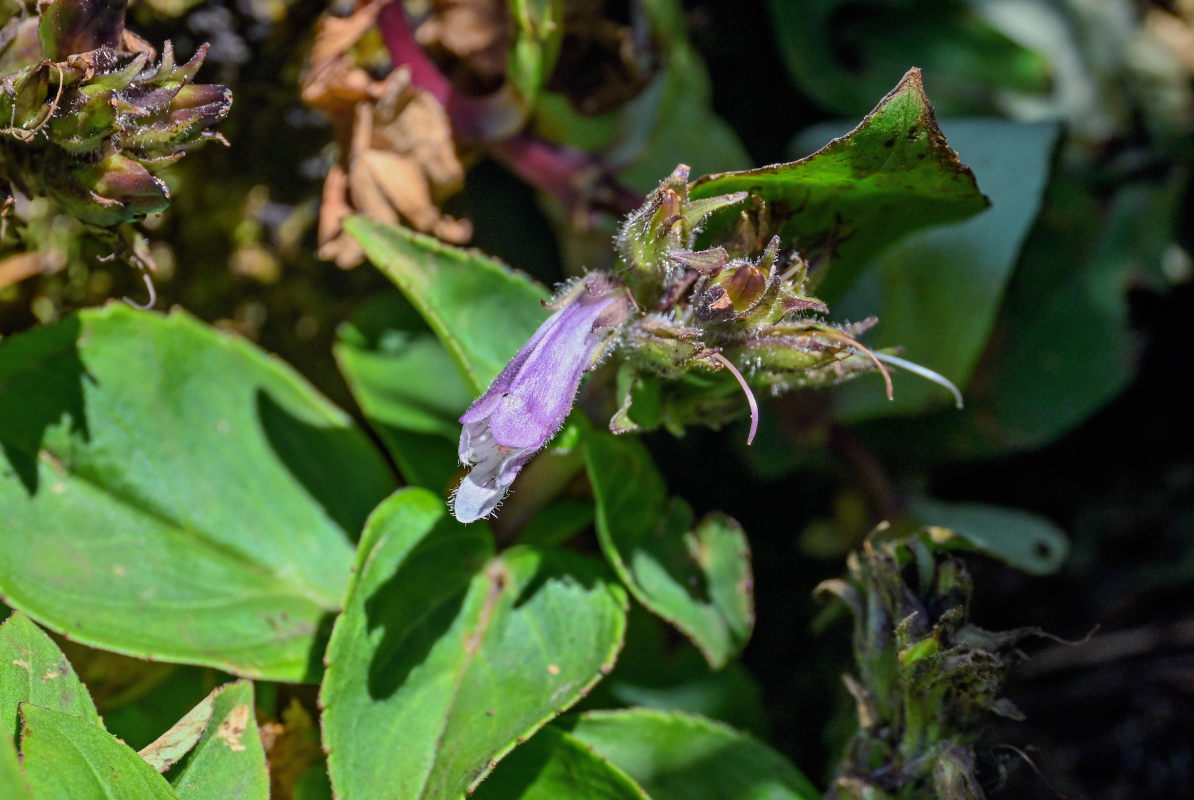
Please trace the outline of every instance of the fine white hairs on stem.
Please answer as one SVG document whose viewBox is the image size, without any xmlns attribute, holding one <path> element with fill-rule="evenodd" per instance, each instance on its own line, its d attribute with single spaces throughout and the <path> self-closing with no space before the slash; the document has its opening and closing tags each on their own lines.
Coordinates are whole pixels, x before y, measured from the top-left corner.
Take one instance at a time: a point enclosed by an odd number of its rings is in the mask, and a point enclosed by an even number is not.
<svg viewBox="0 0 1194 800">
<path fill-rule="evenodd" d="M 756 435 L 759 421 L 759 414 L 757 402 L 745 379 L 732 362 L 719 353 L 713 353 L 712 358 L 722 364 L 736 378 L 746 397 L 751 412 L 751 422 L 747 439 L 747 446 L 751 445 Z"/>
<path fill-rule="evenodd" d="M 964 406 L 962 394 L 955 384 L 943 375 L 925 367 L 900 357 L 881 352 L 872 354 L 876 358 L 893 366 L 904 369 L 925 379 L 941 386 L 950 392 L 954 399 L 956 408 L 960 410 Z"/>
<path fill-rule="evenodd" d="M 894 400 L 894 392 L 891 377 L 882 360 L 879 359 L 875 353 L 852 337 L 840 331 L 832 330 L 818 329 L 818 334 L 841 341 L 857 349 L 869 357 L 873 362 L 882 376 L 885 384 L 887 400 Z"/>
</svg>

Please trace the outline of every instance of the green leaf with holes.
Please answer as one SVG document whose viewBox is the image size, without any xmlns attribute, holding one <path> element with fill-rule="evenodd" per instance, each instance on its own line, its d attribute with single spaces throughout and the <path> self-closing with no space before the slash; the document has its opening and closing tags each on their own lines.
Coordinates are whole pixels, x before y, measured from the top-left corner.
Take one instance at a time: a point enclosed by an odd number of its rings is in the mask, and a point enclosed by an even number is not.
<svg viewBox="0 0 1194 800">
<path fill-rule="evenodd" d="M 456 248 L 398 226 L 384 225 L 359 216 L 346 219 L 344 228 L 360 242 L 370 260 L 399 287 L 446 348 L 474 396 L 480 395 L 550 313 L 540 305 L 549 293 L 532 279 L 477 251 Z"/>
<path fill-rule="evenodd" d="M 984 210 L 989 203 L 979 190 L 972 172 L 959 159 L 938 126 L 918 70 L 913 68 L 854 130 L 798 161 L 738 172 L 719 173 L 699 178 L 689 189 L 694 200 L 743 190 L 767 202 L 771 225 L 787 245 L 795 246 L 813 265 L 813 277 L 821 282 L 817 293 L 831 304 L 855 281 L 872 256 L 887 245 L 919 228 L 965 219 Z M 706 225 L 706 236 L 715 237 L 737 221 L 741 206 L 713 214 Z"/>
<path fill-rule="evenodd" d="M 641 441 L 630 436 L 616 437 L 606 432 L 596 432 L 585 440 L 585 458 L 596 501 L 598 535 L 602 551 L 635 598 L 653 613 L 670 622 L 694 642 L 714 669 L 723 666 L 739 652 L 750 636 L 754 620 L 749 546 L 741 527 L 729 516 L 713 512 L 694 525 L 694 516 L 687 504 L 677 498 L 668 499 L 665 485 Z"/>
<path fill-rule="evenodd" d="M 371 508 L 394 488 L 394 478 L 378 451 L 347 415 L 330 404 L 288 367 L 240 339 L 211 329 L 179 311 L 164 317 L 114 304 L 0 342 L 0 519 L 0 594 L 39 622 L 82 643 L 135 656 L 214 666 L 246 676 L 289 681 L 317 680 L 327 625 L 339 606 L 353 557 L 353 544 Z"/>
<path fill-rule="evenodd" d="M 936 532 L 940 543 L 960 549 L 979 551 L 1026 572 L 1039 575 L 1050 574 L 1061 567 L 1069 553 L 1069 543 L 1064 533 L 1049 520 L 1022 510 L 975 503 L 945 503 L 924 498 L 913 498 L 909 503 L 908 513 L 919 523 L 946 530 Z"/>
<path fill-rule="evenodd" d="M 178 796 L 163 777 L 134 751 L 96 723 L 69 714 L 24 703 L 20 707 L 23 724 L 21 748 L 26 776 L 36 799 L 67 798 L 74 800 L 177 800 Z"/>
<path fill-rule="evenodd" d="M 449 516 L 442 499 L 423 489 L 405 489 L 388 499 L 371 517 L 360 546 L 355 575 L 327 651 L 328 666 L 320 696 L 324 709 L 324 741 L 333 785 L 340 800 L 458 798 L 478 784 L 500 758 L 554 716 L 574 703 L 611 668 L 625 628 L 625 596 L 591 560 L 571 552 L 515 547 L 495 555 L 492 537 L 485 524 L 461 525 Z"/>
</svg>

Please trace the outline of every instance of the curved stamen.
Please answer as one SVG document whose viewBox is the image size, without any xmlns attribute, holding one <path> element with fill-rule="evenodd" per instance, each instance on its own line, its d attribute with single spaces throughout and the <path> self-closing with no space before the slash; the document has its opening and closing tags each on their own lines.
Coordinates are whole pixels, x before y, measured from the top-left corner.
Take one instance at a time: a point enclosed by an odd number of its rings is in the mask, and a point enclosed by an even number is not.
<svg viewBox="0 0 1194 800">
<path fill-rule="evenodd" d="M 818 334 L 844 342 L 866 354 L 874 363 L 885 381 L 886 395 L 889 400 L 894 400 L 893 386 L 890 374 L 881 360 L 877 357 L 875 353 L 847 334 L 835 330 L 817 329 Z"/>
<path fill-rule="evenodd" d="M 712 357 L 728 369 L 738 382 L 745 394 L 751 413 L 751 422 L 747 439 L 747 446 L 751 445 L 756 435 L 759 421 L 759 414 L 757 402 L 750 388 L 742 375 L 732 362 L 719 353 L 713 353 Z"/>
<path fill-rule="evenodd" d="M 917 375 L 946 389 L 952 394 L 955 401 L 955 407 L 960 410 L 964 407 L 963 397 L 960 391 L 953 382 L 939 373 L 918 364 L 890 354 L 880 352 L 873 355 L 884 362 L 906 370 Z"/>
<path fill-rule="evenodd" d="M 155 306 L 157 297 L 155 287 L 149 274 L 145 269 L 141 269 L 141 276 L 148 292 L 149 298 L 147 304 L 141 305 L 127 296 L 122 298 L 129 305 L 140 310 L 150 310 Z"/>
</svg>

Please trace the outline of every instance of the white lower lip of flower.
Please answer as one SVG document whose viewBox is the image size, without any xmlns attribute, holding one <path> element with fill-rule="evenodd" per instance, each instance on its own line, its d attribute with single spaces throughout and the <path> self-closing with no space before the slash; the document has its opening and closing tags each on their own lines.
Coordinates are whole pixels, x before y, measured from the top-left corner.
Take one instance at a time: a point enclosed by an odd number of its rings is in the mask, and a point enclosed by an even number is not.
<svg viewBox="0 0 1194 800">
<path fill-rule="evenodd" d="M 538 448 L 510 448 L 498 444 L 488 428 L 488 419 L 465 425 L 462 434 L 459 453 L 462 463 L 472 468 L 457 488 L 452 499 L 454 516 L 461 522 L 468 523 L 489 516 L 501 502 L 525 461 L 529 459 Z"/>
</svg>

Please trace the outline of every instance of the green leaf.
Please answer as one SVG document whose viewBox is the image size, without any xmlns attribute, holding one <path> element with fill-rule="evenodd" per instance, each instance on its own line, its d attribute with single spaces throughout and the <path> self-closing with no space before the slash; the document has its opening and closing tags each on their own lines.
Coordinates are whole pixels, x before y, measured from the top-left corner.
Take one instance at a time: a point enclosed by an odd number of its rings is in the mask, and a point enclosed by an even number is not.
<svg viewBox="0 0 1194 800">
<path fill-rule="evenodd" d="M 14 741 L 7 736 L 0 735 L 0 797 L 13 800 L 32 800 L 32 796 L 21 766 Z"/>
<path fill-rule="evenodd" d="M 832 308 L 836 318 L 855 319 L 877 314 L 880 323 L 868 338 L 868 345 L 876 348 L 903 347 L 902 356 L 943 374 L 960 387 L 968 383 L 987 342 L 1024 241 L 1038 213 L 1059 129 L 1056 124 L 1028 124 L 997 120 L 959 120 L 942 123 L 951 143 L 962 153 L 992 201 L 992 209 L 972 219 L 919 232 L 887 249 Z M 840 388 L 838 416 L 850 422 L 881 415 L 917 413 L 932 407 L 952 406 L 950 395 L 937 386 L 905 371 L 894 371 L 895 401 L 888 401 L 873 379 Z"/>
<path fill-rule="evenodd" d="M 386 501 L 371 518 L 361 543 L 355 575 L 328 648 L 328 666 L 321 694 L 324 711 L 324 741 L 333 785 L 340 800 L 375 798 L 457 798 L 476 785 L 515 744 L 576 701 L 611 668 L 625 629 L 625 599 L 619 587 L 608 582 L 588 559 L 568 552 L 516 547 L 495 556 L 492 537 L 485 525 L 462 526 L 450 517 L 442 500 L 424 489 L 406 489 Z"/>
<path fill-rule="evenodd" d="M 0 342 L 0 447 L 7 462 L 0 465 L 0 593 L 38 621 L 85 644 L 147 658 L 215 666 L 244 675 L 286 681 L 315 680 L 320 672 L 324 624 L 339 607 L 352 559 L 352 544 L 371 508 L 393 487 L 393 477 L 377 451 L 346 415 L 328 403 L 289 368 L 241 340 L 218 332 L 179 312 L 165 317 L 115 304 Z"/>
<path fill-rule="evenodd" d="M 749 671 L 738 662 L 733 662 L 718 670 L 712 670 L 698 650 L 677 639 L 662 620 L 636 604 L 629 614 L 625 645 L 613 672 L 578 706 L 582 710 L 633 707 L 644 707 L 664 711 L 679 711 L 714 719 L 766 739 L 769 732 L 768 715 L 764 708 L 760 687 Z"/>
<path fill-rule="evenodd" d="M 457 420 L 474 398 L 445 348 L 410 304 L 396 291 L 378 296 L 361 308 L 339 329 L 334 354 L 341 371 L 365 417 L 390 452 L 406 481 L 446 494 L 457 472 L 456 442 L 461 432 Z"/>
<path fill-rule="evenodd" d="M 98 724 L 100 719 L 92 699 L 64 655 L 50 638 L 25 615 L 17 610 L 0 627 L 0 733 L 0 739 L 15 740 L 18 732 L 18 705 L 25 702 L 71 714 Z"/>
<path fill-rule="evenodd" d="M 908 64 L 916 63 L 933 79 L 934 95 L 950 113 L 980 113 L 990 109 L 995 91 L 1003 88 L 1042 93 L 1050 88 L 1050 65 L 1046 58 L 1014 42 L 984 19 L 981 4 L 954 0 L 916 0 L 898 3 L 859 3 L 854 0 L 807 0 L 798 4 L 782 0 L 768 0 L 772 29 L 780 53 L 795 83 L 823 106 L 844 115 L 858 113 Z"/>
<path fill-rule="evenodd" d="M 1031 574 L 1043 575 L 1055 572 L 1064 563 L 1069 551 L 1068 540 L 1062 531 L 1045 518 L 1021 510 L 974 503 L 944 503 L 923 498 L 913 498 L 909 503 L 909 513 L 921 523 L 945 529 L 935 532 L 938 543 L 984 553 Z"/>
<path fill-rule="evenodd" d="M 575 719 L 571 734 L 633 778 L 653 800 L 819 800 L 820 795 L 810 782 L 784 757 L 748 736 L 723 725 L 696 716 L 639 709 L 585 713 Z"/>
<path fill-rule="evenodd" d="M 744 190 L 767 201 L 785 244 L 794 244 L 816 269 L 827 261 L 830 267 L 817 293 L 832 305 L 856 279 L 870 258 L 886 245 L 919 228 L 965 219 L 983 210 L 989 204 L 977 187 L 973 173 L 958 159 L 938 127 L 931 106 L 922 86 L 920 71 L 913 68 L 854 130 L 799 161 L 743 171 L 706 175 L 691 185 L 690 198 L 697 199 Z M 712 215 L 706 225 L 707 235 L 715 235 L 737 219 L 738 207 Z"/>
<path fill-rule="evenodd" d="M 474 395 L 479 395 L 549 315 L 540 303 L 548 297 L 546 290 L 531 279 L 478 252 L 451 247 L 431 237 L 357 216 L 345 220 L 344 229 L 357 239 L 372 262 L 397 285 L 443 343 Z"/>
<path fill-rule="evenodd" d="M 694 514 L 684 502 L 676 498 L 668 500 L 664 482 L 639 439 L 602 432 L 586 437 L 585 458 L 597 505 L 597 531 L 603 553 L 632 594 L 648 609 L 675 626 L 695 643 L 713 668 L 722 667 L 739 652 L 749 638 L 754 623 L 749 545 L 738 523 L 724 514 L 710 513 L 693 528 Z"/>
<path fill-rule="evenodd" d="M 882 434 L 913 459 L 972 459 L 1041 447 L 1073 429 L 1128 386 L 1138 366 L 1139 338 L 1132 325 L 1127 295 L 1129 287 L 1158 283 L 1154 270 L 1173 243 L 1175 227 L 1181 218 L 1181 192 L 1166 184 L 1133 184 L 1120 188 L 1108 205 L 1073 181 L 1055 181 L 1008 290 L 993 336 L 979 366 L 963 414 L 943 414 L 890 426 Z"/>
<path fill-rule="evenodd" d="M 472 796 L 475 800 L 649 800 L 646 794 L 627 776 L 574 737 L 553 725 L 548 725 L 530 740 L 516 749 L 478 788 Z"/>
<path fill-rule="evenodd" d="M 163 777 L 133 751 L 97 724 L 72 715 L 25 703 L 19 708 L 24 722 L 21 745 L 26 775 L 36 800 L 114 800 L 177 800 L 177 796 Z"/>
<path fill-rule="evenodd" d="M 209 705 L 211 714 L 199 740 L 177 773 L 170 776 L 170 781 L 181 800 L 224 800 L 231 797 L 240 800 L 268 800 L 270 785 L 264 752 L 255 716 L 253 685 L 247 681 L 239 681 L 215 690 L 203 703 Z"/>
</svg>

